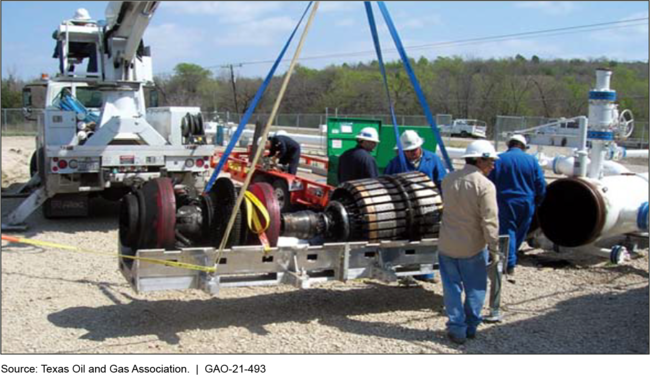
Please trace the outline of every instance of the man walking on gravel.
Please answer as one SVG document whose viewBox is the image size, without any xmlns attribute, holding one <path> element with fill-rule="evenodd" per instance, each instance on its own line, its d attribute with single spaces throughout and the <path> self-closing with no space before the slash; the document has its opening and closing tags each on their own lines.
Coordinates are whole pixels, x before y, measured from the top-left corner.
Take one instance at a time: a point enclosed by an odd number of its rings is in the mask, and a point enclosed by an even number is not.
<svg viewBox="0 0 650 376">
<path fill-rule="evenodd" d="M 495 162 L 494 168 L 488 176 L 495 186 L 497 191 L 497 198 L 499 214 L 499 229 L 501 235 L 509 235 L 510 241 L 507 268 L 506 273 L 510 280 L 514 282 L 515 267 L 517 262 L 517 253 L 526 236 L 532 221 L 536 206 L 540 205 L 545 194 L 546 186 L 544 175 L 537 159 L 525 152 L 528 147 L 526 140 L 523 135 L 513 135 L 508 141 L 507 145 L 509 150 L 499 155 L 499 160 Z"/>
<path fill-rule="evenodd" d="M 449 320 L 447 324 L 447 334 L 450 340 L 458 344 L 465 344 L 466 338 L 475 338 L 478 325 L 482 322 L 481 312 L 485 299 L 487 284 L 487 251 L 498 252 L 498 210 L 495 185 L 486 177 L 493 168 L 494 162 L 498 158 L 494 147 L 487 140 L 478 140 L 469 144 L 463 156 L 466 162 L 464 168 L 448 174 L 442 182 L 444 208 L 439 241 L 439 258 L 440 272 L 443 288 L 445 310 Z M 461 301 L 463 289 L 465 293 L 465 302 Z"/>
</svg>

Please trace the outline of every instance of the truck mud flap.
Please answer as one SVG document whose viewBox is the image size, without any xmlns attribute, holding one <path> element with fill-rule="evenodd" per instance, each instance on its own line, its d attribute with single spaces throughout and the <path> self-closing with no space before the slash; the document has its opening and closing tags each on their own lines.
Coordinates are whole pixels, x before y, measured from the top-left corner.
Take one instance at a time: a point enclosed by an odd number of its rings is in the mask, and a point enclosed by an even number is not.
<svg viewBox="0 0 650 376">
<path fill-rule="evenodd" d="M 87 194 L 78 194 L 58 194 L 47 200 L 43 205 L 43 216 L 48 219 L 72 217 L 87 217 L 89 213 L 89 200 Z"/>
</svg>

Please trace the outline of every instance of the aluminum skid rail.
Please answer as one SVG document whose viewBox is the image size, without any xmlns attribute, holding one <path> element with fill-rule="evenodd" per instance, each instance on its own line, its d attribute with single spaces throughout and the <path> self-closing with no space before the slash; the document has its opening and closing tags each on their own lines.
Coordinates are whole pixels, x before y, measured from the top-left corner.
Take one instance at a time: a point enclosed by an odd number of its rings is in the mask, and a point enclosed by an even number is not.
<svg viewBox="0 0 650 376">
<path fill-rule="evenodd" d="M 273 247 L 268 253 L 262 246 L 238 246 L 223 250 L 220 258 L 217 248 L 187 248 L 170 251 L 159 249 L 137 250 L 136 257 L 167 261 L 173 261 L 207 267 L 217 266 L 215 273 L 168 266 L 137 259 L 133 260 L 120 257 L 119 267 L 123 275 L 136 292 L 146 292 L 172 290 L 199 289 L 216 296 L 222 287 L 233 287 L 289 284 L 299 288 L 309 288 L 314 283 L 330 281 L 345 281 L 363 278 L 395 283 L 399 278 L 431 273 L 437 260 L 437 249 L 438 239 L 424 239 L 420 241 L 383 241 L 379 243 L 358 242 L 332 243 L 317 246 L 299 245 Z M 128 254 L 129 249 L 120 244 L 120 254 Z"/>
</svg>

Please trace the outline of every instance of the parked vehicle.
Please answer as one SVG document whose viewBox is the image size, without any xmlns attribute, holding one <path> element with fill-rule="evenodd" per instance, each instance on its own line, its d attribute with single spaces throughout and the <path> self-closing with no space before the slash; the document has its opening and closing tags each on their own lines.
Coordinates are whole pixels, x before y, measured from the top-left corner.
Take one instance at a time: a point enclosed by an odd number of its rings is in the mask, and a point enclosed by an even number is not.
<svg viewBox="0 0 650 376">
<path fill-rule="evenodd" d="M 209 169 L 209 161 L 214 148 L 206 143 L 202 116 L 199 107 L 161 107 L 146 109 L 145 87 L 153 82 L 150 50 L 142 44 L 142 36 L 159 2 L 111 2 L 107 10 L 107 21 L 102 25 L 90 19 L 86 11 L 76 13 L 84 16 L 63 21 L 54 32 L 59 72 L 54 78 L 45 77 L 24 89 L 23 96 L 26 116 L 39 122 L 36 149 L 30 165 L 32 177 L 27 186 L 36 188 L 8 218 L 8 225 L 20 225 L 35 210 L 43 204 L 43 214 L 48 218 L 88 215 L 89 195 L 100 195 L 107 199 L 116 200 L 150 180 L 163 177 L 171 178 L 175 182 L 202 189 Z M 88 62 L 87 68 L 81 65 L 85 58 Z"/>
<path fill-rule="evenodd" d="M 450 124 L 441 126 L 440 129 L 441 134 L 453 137 L 474 138 L 486 138 L 487 125 L 484 121 L 473 119 L 456 119 Z"/>
</svg>

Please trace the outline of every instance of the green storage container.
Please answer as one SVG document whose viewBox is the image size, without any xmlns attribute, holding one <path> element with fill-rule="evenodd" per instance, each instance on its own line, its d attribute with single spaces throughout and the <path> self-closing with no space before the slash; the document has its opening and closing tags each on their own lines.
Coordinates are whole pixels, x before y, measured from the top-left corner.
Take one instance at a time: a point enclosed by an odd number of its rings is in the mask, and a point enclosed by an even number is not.
<svg viewBox="0 0 650 376">
<path fill-rule="evenodd" d="M 338 179 L 337 175 L 338 167 L 338 159 L 340 155 L 347 150 L 355 147 L 357 143 L 356 136 L 363 128 L 370 127 L 377 129 L 379 134 L 382 124 L 381 120 L 362 119 L 352 118 L 327 118 L 327 133 L 328 137 L 327 146 L 327 153 L 329 165 L 327 180 L 327 184 L 334 186 L 338 186 Z M 379 150 L 378 146 L 371 154 L 373 157 L 377 158 Z"/>
<path fill-rule="evenodd" d="M 382 124 L 381 120 L 377 120 L 353 118 L 328 118 L 327 122 L 328 130 L 328 135 L 327 152 L 329 163 L 329 167 L 327 179 L 327 184 L 334 186 L 338 186 L 337 170 L 338 172 L 338 157 L 347 150 L 355 147 L 357 143 L 356 136 L 364 127 L 372 127 L 378 130 L 380 142 L 371 154 L 376 160 L 379 173 L 382 174 L 388 164 L 398 154 L 395 149 L 396 143 L 392 124 Z M 413 130 L 417 132 L 420 137 L 424 139 L 423 148 L 430 151 L 435 152 L 437 147 L 436 139 L 430 126 L 398 126 L 398 131 L 400 136 L 405 130 Z"/>
</svg>

